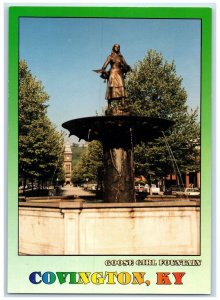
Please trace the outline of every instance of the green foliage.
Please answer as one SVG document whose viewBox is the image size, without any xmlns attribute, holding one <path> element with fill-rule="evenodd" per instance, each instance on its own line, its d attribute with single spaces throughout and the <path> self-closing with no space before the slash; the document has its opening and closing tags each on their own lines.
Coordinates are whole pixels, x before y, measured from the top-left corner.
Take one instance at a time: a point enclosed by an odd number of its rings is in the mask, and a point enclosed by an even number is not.
<svg viewBox="0 0 220 300">
<path fill-rule="evenodd" d="M 103 157 L 102 146 L 100 142 L 96 141 L 91 141 L 85 151 L 82 154 L 80 159 L 75 167 L 73 167 L 72 179 L 73 183 L 79 183 L 88 182 L 86 181 L 97 183 L 101 185 L 102 180 L 103 176 Z"/>
<path fill-rule="evenodd" d="M 49 96 L 44 90 L 42 83 L 35 78 L 31 73 L 25 61 L 21 60 L 19 63 L 19 173 L 20 181 L 23 181 L 25 186 L 27 181 L 32 182 L 38 181 L 43 186 L 48 181 L 54 180 L 58 178 L 62 181 L 64 176 L 63 169 L 63 139 L 61 134 L 57 132 L 55 128 L 47 116 L 47 101 L 49 100 Z"/>
<path fill-rule="evenodd" d="M 166 60 L 164 63 L 162 55 L 153 50 L 150 50 L 141 62 L 140 60 L 134 67 L 132 72 L 129 73 L 126 79 L 127 89 L 129 96 L 128 102 L 132 112 L 138 115 L 165 118 L 170 118 L 173 120 L 177 120 L 180 109 L 182 114 L 187 112 L 187 104 L 186 106 L 187 94 L 185 90 L 181 85 L 182 83 L 182 78 L 176 74 L 176 68 L 174 62 L 168 63 Z"/>
<path fill-rule="evenodd" d="M 87 147 L 82 147 L 77 144 L 73 144 L 71 148 L 72 150 L 72 152 L 73 156 L 72 154 L 73 159 L 72 160 L 72 164 L 73 168 L 77 165 L 82 155 L 87 149 Z"/>
<path fill-rule="evenodd" d="M 166 132 L 167 140 L 172 150 L 178 166 L 182 173 L 187 171 L 199 169 L 199 149 L 198 151 L 199 137 L 198 110 L 190 111 L 186 104 L 187 98 L 187 94 L 185 90 L 182 86 L 182 78 L 177 75 L 174 60 L 170 63 L 164 60 L 162 55 L 151 49 L 145 57 L 134 66 L 133 71 L 128 74 L 126 80 L 126 84 L 129 97 L 127 103 L 132 113 L 137 115 L 170 119 L 175 122 L 174 126 Z M 147 144 L 138 145 L 135 149 L 134 154 L 136 174 L 148 177 L 148 180 L 158 180 L 164 176 L 174 172 L 173 166 L 163 137 L 161 137 L 156 140 Z"/>
</svg>

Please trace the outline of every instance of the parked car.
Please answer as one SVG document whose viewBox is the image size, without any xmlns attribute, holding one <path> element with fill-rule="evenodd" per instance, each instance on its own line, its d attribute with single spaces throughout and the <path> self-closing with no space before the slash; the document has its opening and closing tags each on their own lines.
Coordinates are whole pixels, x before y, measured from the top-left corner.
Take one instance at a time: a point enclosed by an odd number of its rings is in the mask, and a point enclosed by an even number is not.
<svg viewBox="0 0 220 300">
<path fill-rule="evenodd" d="M 21 185 L 20 187 L 19 185 L 19 190 L 24 190 L 28 188 L 28 186 L 26 184 L 25 186 Z"/>
<path fill-rule="evenodd" d="M 180 192 L 184 190 L 184 188 L 179 186 L 171 186 L 165 190 L 164 195 L 176 195 L 177 192 Z"/>
<path fill-rule="evenodd" d="M 200 190 L 197 188 L 186 188 L 182 191 L 180 191 L 176 193 L 176 196 L 187 196 L 185 197 L 189 196 L 196 197 L 196 196 L 200 196 Z"/>
<path fill-rule="evenodd" d="M 135 184 L 135 192 L 141 193 L 142 192 L 146 192 L 145 185 L 141 184 L 137 184 L 136 186 Z"/>
<path fill-rule="evenodd" d="M 151 193 L 153 194 L 157 194 L 158 196 L 160 192 L 160 188 L 157 187 L 156 184 L 151 184 Z"/>
<path fill-rule="evenodd" d="M 150 190 L 151 188 L 151 193 L 154 194 L 155 194 L 159 195 L 160 191 L 160 188 L 157 187 L 156 184 L 151 184 L 151 186 L 148 184 L 142 185 L 144 184 L 139 184 L 135 186 L 135 191 L 138 193 L 143 193 L 150 194 Z"/>
<path fill-rule="evenodd" d="M 147 192 L 144 187 L 144 185 L 138 184 L 139 185 L 135 185 L 135 196 L 137 201 L 143 201 L 147 196 Z"/>
<path fill-rule="evenodd" d="M 155 194 L 159 195 L 160 191 L 160 188 L 157 187 L 156 184 L 151 184 L 151 187 L 149 184 L 145 184 L 144 189 L 149 195 L 150 193 L 150 192 L 155 195 Z"/>
</svg>

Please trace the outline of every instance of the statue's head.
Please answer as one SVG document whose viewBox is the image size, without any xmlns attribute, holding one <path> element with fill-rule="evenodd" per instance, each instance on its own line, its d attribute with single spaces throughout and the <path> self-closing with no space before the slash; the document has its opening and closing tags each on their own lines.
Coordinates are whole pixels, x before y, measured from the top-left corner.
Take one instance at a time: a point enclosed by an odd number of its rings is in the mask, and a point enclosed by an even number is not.
<svg viewBox="0 0 220 300">
<path fill-rule="evenodd" d="M 120 45 L 118 44 L 114 44 L 112 50 L 112 51 L 116 53 L 120 53 Z"/>
</svg>

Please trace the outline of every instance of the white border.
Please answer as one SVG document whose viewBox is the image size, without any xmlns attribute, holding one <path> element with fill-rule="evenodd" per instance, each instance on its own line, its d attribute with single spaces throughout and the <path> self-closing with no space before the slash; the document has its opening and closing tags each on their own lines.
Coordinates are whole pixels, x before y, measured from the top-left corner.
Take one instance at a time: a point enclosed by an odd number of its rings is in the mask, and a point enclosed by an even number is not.
<svg viewBox="0 0 220 300">
<path fill-rule="evenodd" d="M 220 266 L 218 257 L 220 252 L 219 241 L 220 215 L 219 216 L 220 206 L 219 202 L 220 194 L 220 189 L 217 189 L 218 182 L 220 179 L 220 166 L 218 160 L 220 149 L 219 141 L 220 137 L 218 132 L 220 127 L 220 96 L 218 83 L 220 82 L 219 69 L 219 57 L 217 56 L 220 52 L 219 41 L 220 16 L 219 9 L 220 5 L 217 0 L 209 2 L 200 0 L 188 1 L 180 0 L 165 2 L 166 1 L 157 2 L 150 0 L 140 0 L 136 1 L 128 0 L 113 0 L 109 1 L 99 0 L 94 1 L 92 0 L 67 0 L 63 3 L 55 0 L 41 0 L 35 1 L 25 0 L 21 1 L 17 0 L 1 0 L 0 5 L 0 65 L 3 66 L 0 71 L 0 151 L 0 164 L 1 168 L 0 175 L 0 190 L 1 194 L 0 205 L 0 228 L 4 228 L 6 224 L 4 217 L 6 217 L 6 210 L 3 199 L 6 199 L 7 183 L 7 143 L 6 139 L 7 135 L 7 65 L 8 67 L 7 56 L 8 51 L 7 42 L 7 36 L 8 32 L 7 23 L 8 22 L 7 11 L 7 6 L 98 6 L 129 6 L 141 7 L 145 6 L 166 7 L 182 7 L 186 6 L 191 7 L 212 7 L 214 12 L 213 19 L 213 102 L 212 106 L 213 116 L 213 142 L 212 146 L 213 164 L 212 174 L 213 208 L 213 223 L 212 234 L 214 239 L 217 238 L 216 243 L 213 243 L 212 258 L 214 258 L 213 262 L 212 283 L 213 293 L 212 298 L 220 298 L 219 287 L 219 276 Z M 20 297 L 15 295 L 7 295 L 5 290 L 6 286 L 6 254 L 3 246 L 7 239 L 4 240 L 4 234 L 7 234 L 6 230 L 3 230 L 3 234 L 0 234 L 0 253 L 2 258 L 1 263 L 3 269 L 0 273 L 0 282 L 4 282 L 0 290 L 3 299 L 7 297 L 14 298 Z M 104 298 L 109 298 L 113 297 L 117 299 L 128 298 L 136 299 L 141 297 L 132 295 L 128 296 L 103 296 L 104 295 L 78 296 L 73 295 L 74 299 L 86 299 L 99 297 Z M 148 299 L 153 299 L 170 298 L 174 299 L 187 297 L 189 299 L 201 298 L 201 296 L 165 296 L 161 297 L 155 296 L 148 296 Z M 32 295 L 36 298 L 47 299 L 50 295 L 46 296 Z M 52 295 L 57 299 L 65 299 L 69 296 L 58 296 Z M 22 298 L 31 298 L 33 297 L 22 295 Z M 210 298 L 210 296 L 202 296 L 203 299 Z"/>
</svg>

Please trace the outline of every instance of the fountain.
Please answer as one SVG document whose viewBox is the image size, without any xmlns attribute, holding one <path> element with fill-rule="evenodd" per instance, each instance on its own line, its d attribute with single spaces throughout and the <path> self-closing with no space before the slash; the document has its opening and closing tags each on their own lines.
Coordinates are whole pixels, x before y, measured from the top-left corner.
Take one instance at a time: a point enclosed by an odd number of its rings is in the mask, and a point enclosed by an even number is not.
<svg viewBox="0 0 220 300">
<path fill-rule="evenodd" d="M 93 140 L 97 140 L 101 142 L 103 146 L 104 172 L 103 184 L 104 186 L 104 202 L 135 202 L 134 177 L 133 148 L 137 144 L 150 141 L 162 135 L 162 132 L 169 128 L 173 124 L 170 120 L 132 115 L 126 104 L 127 95 L 124 82 L 125 74 L 132 70 L 126 62 L 120 52 L 120 46 L 116 43 L 112 49 L 112 53 L 108 57 L 101 70 L 95 70 L 95 72 L 100 73 L 102 78 L 108 81 L 106 95 L 108 102 L 108 107 L 105 112 L 105 116 L 86 117 L 65 122 L 62 126 L 70 132 L 70 135 L 74 135 L 88 142 Z M 111 65 L 110 71 L 106 71 L 106 66 Z"/>
<path fill-rule="evenodd" d="M 134 146 L 142 142 L 147 142 L 159 137 L 167 129 L 172 125 L 171 121 L 157 118 L 132 115 L 125 103 L 127 96 L 124 84 L 124 74 L 131 70 L 120 53 L 119 45 L 114 45 L 113 50 L 101 70 L 95 71 L 108 81 L 106 97 L 109 103 L 104 116 L 86 117 L 65 122 L 63 126 L 69 133 L 87 141 L 98 140 L 103 144 L 104 170 L 104 203 L 97 201 L 93 203 L 74 198 L 56 197 L 30 199 L 19 203 L 19 253 L 39 255 L 150 255 L 200 255 L 200 210 L 198 201 L 188 201 L 184 199 L 173 200 L 165 199 L 153 203 L 148 201 L 135 204 L 133 150 Z M 106 67 L 110 63 L 111 67 L 110 71 L 106 72 Z M 187 228 L 183 233 L 182 228 Z"/>
</svg>

